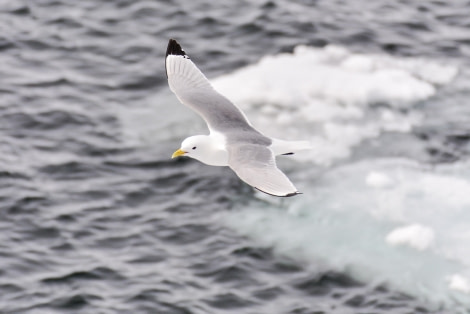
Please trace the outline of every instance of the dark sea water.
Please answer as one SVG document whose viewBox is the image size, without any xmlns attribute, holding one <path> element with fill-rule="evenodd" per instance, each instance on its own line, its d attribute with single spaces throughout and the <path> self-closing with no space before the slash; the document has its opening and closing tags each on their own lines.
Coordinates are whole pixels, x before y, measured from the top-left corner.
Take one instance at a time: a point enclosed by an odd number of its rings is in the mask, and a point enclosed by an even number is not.
<svg viewBox="0 0 470 314">
<path fill-rule="evenodd" d="M 360 54 L 381 54 L 396 57 L 425 58 L 458 65 L 462 77 L 468 77 L 470 50 L 470 1 L 235 1 L 131 1 L 11 0 L 0 2 L 0 313 L 195 313 L 293 313 L 469 313 L 464 301 L 449 304 L 433 302 L 432 296 L 422 297 L 378 280 L 361 280 L 344 269 L 329 267 L 323 255 L 318 261 L 280 252 L 271 245 L 233 227 L 227 220 L 241 210 L 252 206 L 263 207 L 265 212 L 286 210 L 295 200 L 272 204 L 256 194 L 227 169 L 204 166 L 192 160 L 171 160 L 170 156 L 184 138 L 201 130 L 202 122 L 170 94 L 164 70 L 164 52 L 169 38 L 176 38 L 210 79 L 256 62 L 264 56 L 292 52 L 297 44 L 320 48 L 333 43 Z M 349 156 L 335 159 L 327 165 L 312 165 L 316 174 L 327 173 L 334 164 L 346 164 L 374 156 L 404 157 L 428 165 L 450 164 L 468 159 L 470 153 L 469 82 L 461 79 L 458 84 L 441 87 L 434 98 L 417 103 L 425 121 L 406 133 L 384 132 L 378 144 L 364 139 Z M 307 195 L 316 193 L 294 164 L 285 167 Z M 313 245 L 322 239 L 304 239 Z M 276 228 L 265 231 L 276 233 Z"/>
</svg>

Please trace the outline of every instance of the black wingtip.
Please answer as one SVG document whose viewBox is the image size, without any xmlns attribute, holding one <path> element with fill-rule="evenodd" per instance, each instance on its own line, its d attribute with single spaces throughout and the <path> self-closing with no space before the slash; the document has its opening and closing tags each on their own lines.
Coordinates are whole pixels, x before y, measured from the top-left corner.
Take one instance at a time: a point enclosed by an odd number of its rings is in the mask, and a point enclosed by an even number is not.
<svg viewBox="0 0 470 314">
<path fill-rule="evenodd" d="M 170 39 L 167 47 L 166 56 L 171 55 L 178 55 L 185 56 L 186 58 L 188 57 L 185 52 L 181 47 L 181 46 L 176 40 L 172 39 Z"/>
<path fill-rule="evenodd" d="M 292 193 L 289 193 L 285 195 L 278 195 L 270 193 L 267 192 L 260 189 L 256 187 L 253 187 L 257 190 L 264 193 L 272 196 L 281 197 L 290 197 L 295 196 L 300 194 L 304 194 L 302 193 L 297 191 Z"/>
<path fill-rule="evenodd" d="M 298 195 L 303 194 L 303 193 L 296 191 L 297 192 L 290 193 L 284 196 L 285 197 L 290 197 Z"/>
</svg>

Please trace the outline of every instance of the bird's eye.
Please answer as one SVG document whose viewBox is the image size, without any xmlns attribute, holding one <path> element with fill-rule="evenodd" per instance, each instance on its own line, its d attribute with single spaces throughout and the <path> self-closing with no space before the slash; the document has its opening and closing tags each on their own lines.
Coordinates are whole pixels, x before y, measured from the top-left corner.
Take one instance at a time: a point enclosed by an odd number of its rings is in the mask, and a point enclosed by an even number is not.
<svg viewBox="0 0 470 314">
<path fill-rule="evenodd" d="M 197 149 L 196 148 L 196 146 L 192 147 L 193 150 Z"/>
</svg>

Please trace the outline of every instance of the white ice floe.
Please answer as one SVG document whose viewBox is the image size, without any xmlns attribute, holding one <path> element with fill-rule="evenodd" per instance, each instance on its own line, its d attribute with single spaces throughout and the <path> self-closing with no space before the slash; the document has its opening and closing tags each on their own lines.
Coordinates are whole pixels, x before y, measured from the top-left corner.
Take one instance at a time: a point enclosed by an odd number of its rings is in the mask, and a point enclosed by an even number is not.
<svg viewBox="0 0 470 314">
<path fill-rule="evenodd" d="M 446 84 L 454 78 L 457 72 L 456 67 L 440 65 L 434 62 L 411 58 L 407 59 L 379 55 L 355 54 L 344 48 L 333 46 L 318 48 L 298 46 L 292 54 L 288 53 L 263 57 L 257 64 L 251 65 L 224 76 L 218 78 L 215 83 L 216 88 L 224 92 L 231 99 L 244 104 L 273 104 L 289 108 L 306 105 L 295 101 L 307 101 L 317 99 L 329 99 L 342 104 L 365 105 L 372 103 L 383 102 L 406 105 L 411 102 L 426 99 L 436 92 L 434 84 Z"/>
<path fill-rule="evenodd" d="M 387 243 L 394 246 L 401 245 L 406 245 L 419 250 L 423 250 L 427 249 L 432 246 L 435 236 L 433 229 L 419 224 L 413 224 L 406 226 L 397 228 L 392 231 L 387 235 L 385 239 Z"/>
<path fill-rule="evenodd" d="M 454 274 L 452 275 L 447 277 L 448 285 L 450 289 L 462 292 L 468 294 L 470 294 L 470 285 L 467 279 L 463 276 L 459 274 Z"/>
<path fill-rule="evenodd" d="M 366 184 L 371 187 L 376 188 L 385 188 L 390 186 L 393 184 L 393 180 L 388 176 L 384 173 L 375 171 L 372 171 L 367 174 L 366 180 Z"/>
<path fill-rule="evenodd" d="M 400 108 L 413 108 L 415 103 L 432 97 L 440 85 L 445 85 L 452 81 L 457 73 L 457 68 L 418 58 L 403 58 L 373 54 L 358 54 L 337 46 L 329 46 L 322 48 L 299 46 L 291 53 L 284 53 L 273 56 L 264 56 L 259 62 L 215 79 L 213 83 L 216 89 L 246 110 L 254 125 L 272 136 L 294 138 L 303 137 L 322 147 L 304 159 L 328 165 L 333 160 L 349 156 L 351 148 L 365 139 L 379 136 L 384 131 L 409 132 L 413 126 L 420 123 L 421 115 L 414 110 L 401 111 Z M 284 125 L 282 132 L 272 125 Z M 374 118 L 366 118 L 371 114 L 375 114 Z M 255 113 L 261 111 L 263 115 Z"/>
</svg>

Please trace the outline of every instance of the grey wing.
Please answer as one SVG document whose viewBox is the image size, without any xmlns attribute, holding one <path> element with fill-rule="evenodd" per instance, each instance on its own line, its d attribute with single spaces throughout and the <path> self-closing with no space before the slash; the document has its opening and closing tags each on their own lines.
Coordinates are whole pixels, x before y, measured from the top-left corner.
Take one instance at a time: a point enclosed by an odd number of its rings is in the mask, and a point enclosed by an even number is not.
<svg viewBox="0 0 470 314">
<path fill-rule="evenodd" d="M 175 40 L 170 39 L 167 50 L 165 65 L 170 88 L 181 102 L 195 111 L 205 120 L 211 130 L 217 130 L 223 132 L 230 128 L 239 128 L 243 129 L 252 128 L 245 116 L 237 107 L 222 95 L 215 91 L 205 76 L 193 63 Z"/>
<path fill-rule="evenodd" d="M 257 189 L 265 193 L 276 196 L 292 196 L 299 193 L 295 187 L 285 174 L 277 168 L 274 153 L 267 146 L 254 144 L 235 144 L 228 146 L 229 158 L 229 167 L 245 182 Z"/>
</svg>

